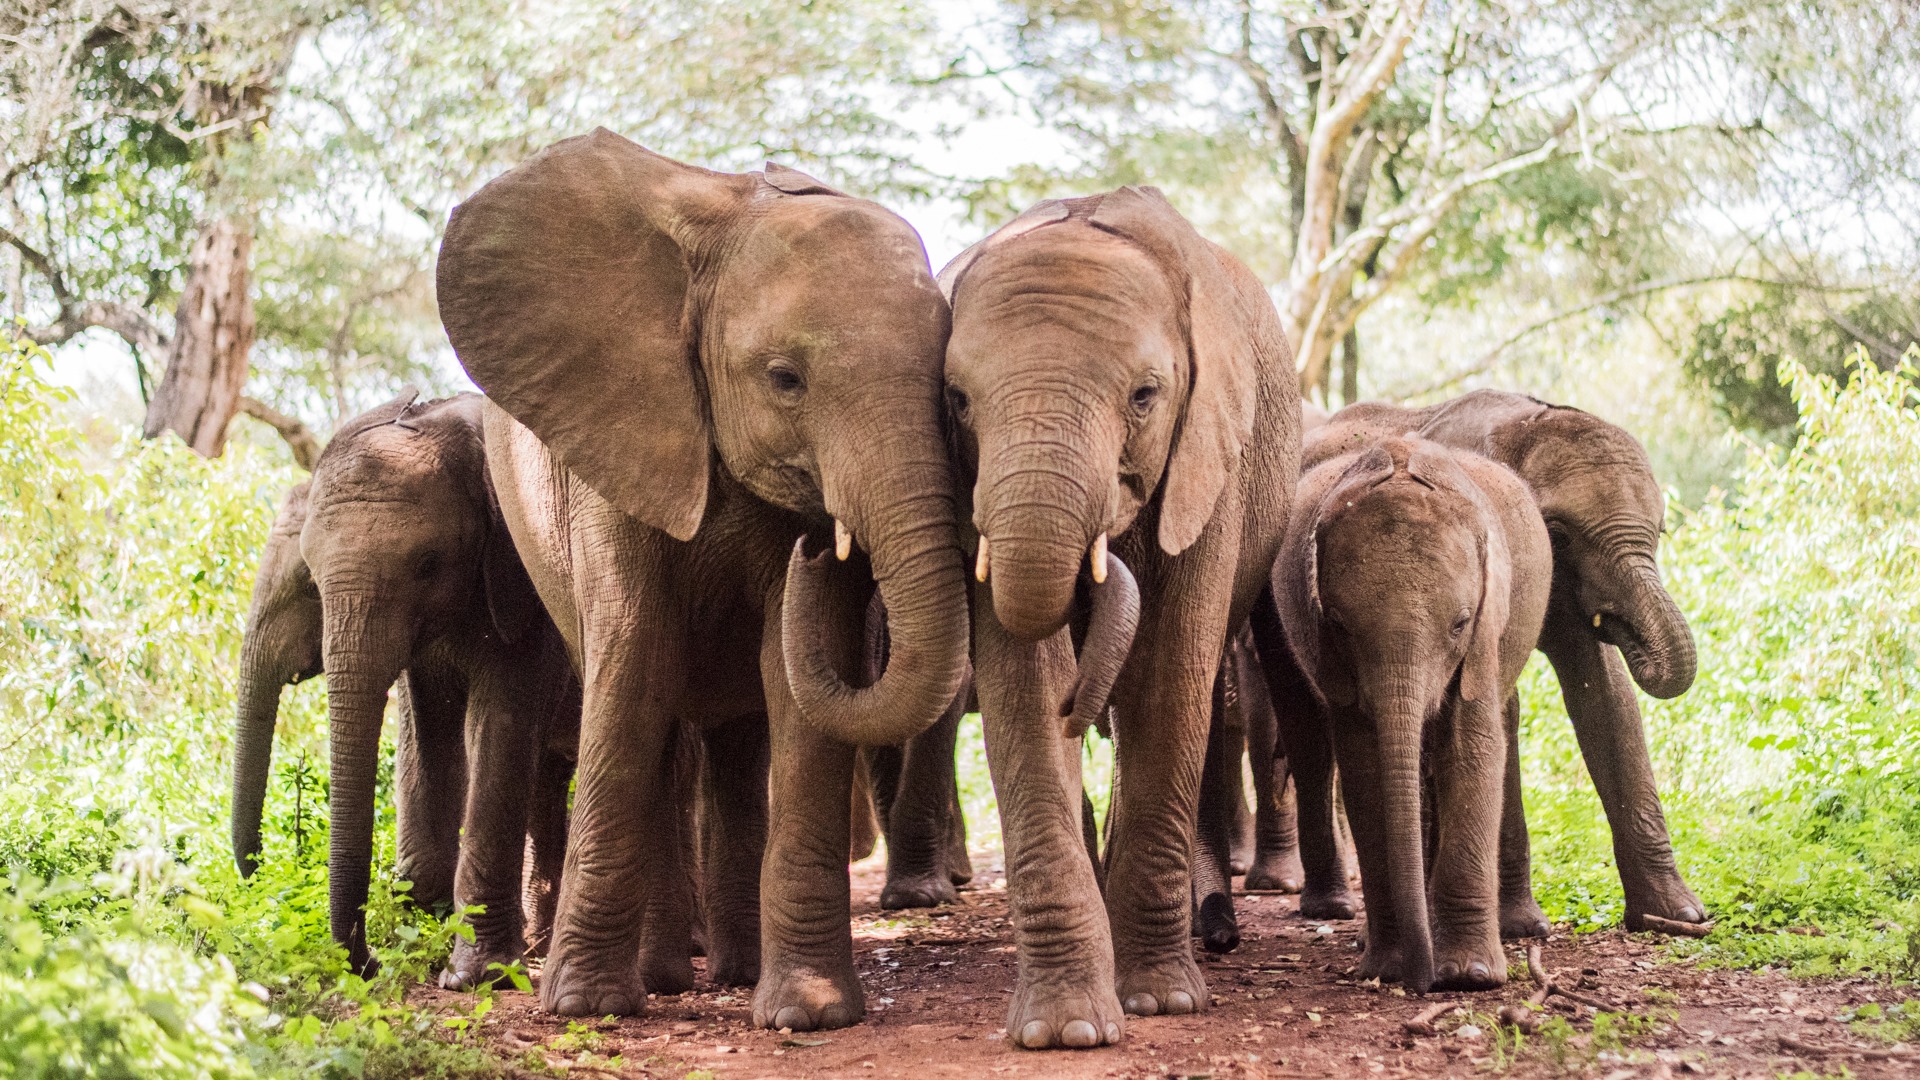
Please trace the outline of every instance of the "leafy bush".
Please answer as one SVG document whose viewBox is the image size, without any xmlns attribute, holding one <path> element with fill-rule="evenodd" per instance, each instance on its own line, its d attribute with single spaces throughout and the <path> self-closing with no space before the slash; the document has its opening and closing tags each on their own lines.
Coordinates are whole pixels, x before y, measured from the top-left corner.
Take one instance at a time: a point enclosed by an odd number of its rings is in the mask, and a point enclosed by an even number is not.
<svg viewBox="0 0 1920 1080">
<path fill-rule="evenodd" d="M 1790 449 L 1755 446 L 1736 491 L 1679 512 L 1664 556 L 1668 583 L 1698 638 L 1701 675 L 1690 693 L 1671 701 L 1643 700 L 1649 739 L 1682 868 L 1722 925 L 1746 934 L 1698 947 L 1731 960 L 1792 962 L 1808 970 L 1905 967 L 1909 929 L 1920 923 L 1920 877 L 1910 856 L 1920 843 L 1920 546 L 1920 391 L 1912 365 L 1885 373 L 1857 353 L 1848 379 L 1785 368 L 1800 414 L 1799 437 Z M 1614 923 L 1622 910 L 1606 825 L 1583 769 L 1549 669 L 1537 659 L 1522 687 L 1528 724 L 1522 738 L 1542 898 L 1553 916 L 1590 927 Z"/>
</svg>

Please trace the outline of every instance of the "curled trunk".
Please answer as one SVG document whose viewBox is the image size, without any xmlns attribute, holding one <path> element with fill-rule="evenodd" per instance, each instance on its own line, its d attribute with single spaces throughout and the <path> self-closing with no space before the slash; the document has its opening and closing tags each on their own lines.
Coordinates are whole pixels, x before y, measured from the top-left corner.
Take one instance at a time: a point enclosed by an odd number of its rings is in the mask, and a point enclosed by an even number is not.
<svg viewBox="0 0 1920 1080">
<path fill-rule="evenodd" d="M 804 555 L 804 541 L 797 541 L 789 563 L 782 610 L 782 640 L 790 687 L 802 716 L 830 737 L 860 745 L 895 745 L 918 735 L 941 717 L 959 690 L 966 671 L 970 636 L 963 562 L 956 538 L 950 474 L 943 455 L 925 459 L 916 466 L 912 455 L 895 454 L 898 498 L 860 514 L 850 523 L 870 553 L 879 594 L 888 616 L 889 656 L 885 670 L 870 687 L 851 688 L 833 667 L 822 638 L 825 552 L 814 560 Z"/>
<path fill-rule="evenodd" d="M 1128 657 L 1138 621 L 1140 600 L 1137 583 L 1123 561 L 1108 553 L 1108 581 L 1091 586 L 1092 610 L 1089 628 L 1078 659 L 1078 668 L 1073 687 L 1062 709 L 1068 717 L 1067 737 L 1080 738 L 1103 714 L 1112 689 Z"/>
<path fill-rule="evenodd" d="M 1690 688 L 1696 673 L 1697 657 L 1693 638 L 1685 618 L 1662 585 L 1656 568 L 1649 562 L 1631 569 L 1627 587 L 1627 610 L 1622 614 L 1629 627 L 1616 643 L 1636 683 L 1651 696 L 1663 699 L 1675 698 Z"/>
<path fill-rule="evenodd" d="M 1393 895 L 1392 908 L 1402 949 L 1402 980 L 1408 992 L 1422 995 L 1431 987 L 1434 976 L 1433 948 L 1428 917 L 1422 824 L 1421 757 L 1425 710 L 1416 699 L 1397 699 L 1381 712 L 1378 732 L 1380 789 L 1385 817 L 1389 883 Z"/>
</svg>

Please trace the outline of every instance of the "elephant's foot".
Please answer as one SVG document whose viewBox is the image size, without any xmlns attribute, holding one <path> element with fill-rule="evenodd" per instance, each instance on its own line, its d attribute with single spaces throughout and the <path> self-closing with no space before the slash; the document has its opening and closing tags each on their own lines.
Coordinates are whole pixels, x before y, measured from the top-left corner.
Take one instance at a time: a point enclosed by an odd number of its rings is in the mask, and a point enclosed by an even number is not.
<svg viewBox="0 0 1920 1080">
<path fill-rule="evenodd" d="M 1300 894 L 1298 913 L 1301 918 L 1316 920 L 1350 920 L 1356 917 L 1359 905 L 1352 892 L 1344 884 L 1335 889 L 1323 890 L 1313 887 L 1310 882 Z"/>
<path fill-rule="evenodd" d="M 789 1029 L 796 1032 L 835 1029 L 849 1026 L 864 1019 L 864 1001 L 857 977 L 850 969 L 835 971 L 795 960 L 776 963 L 761 976 L 754 996 L 753 1017 L 755 1026 L 773 1029 Z"/>
<path fill-rule="evenodd" d="M 944 870 L 936 870 L 925 874 L 889 876 L 880 898 L 880 908 L 887 910 L 933 907 L 957 902 L 956 886 Z"/>
<path fill-rule="evenodd" d="M 696 982 L 690 942 L 684 941 L 677 947 L 642 948 L 640 967 L 647 992 L 665 996 L 678 995 L 693 990 Z"/>
<path fill-rule="evenodd" d="M 1623 885 L 1626 896 L 1625 927 L 1633 932 L 1647 929 L 1643 917 L 1650 915 L 1681 923 L 1700 924 L 1709 921 L 1705 906 L 1681 878 L 1677 870 L 1669 868 L 1664 873 L 1635 885 L 1623 874 Z"/>
<path fill-rule="evenodd" d="M 1433 989 L 1473 991 L 1489 990 L 1504 985 L 1508 979 L 1506 958 L 1497 941 L 1475 944 L 1437 940 L 1435 944 Z"/>
<path fill-rule="evenodd" d="M 1402 981 L 1404 968 L 1403 952 L 1397 943 L 1378 943 L 1369 939 L 1352 978 L 1361 982 L 1376 979 L 1383 983 L 1396 983 Z"/>
<path fill-rule="evenodd" d="M 974 874 L 970 856 L 963 845 L 954 845 L 946 855 L 946 868 L 948 879 L 956 888 L 968 885 L 972 881 Z"/>
<path fill-rule="evenodd" d="M 1286 893 L 1298 893 L 1302 891 L 1304 880 L 1304 870 L 1297 852 L 1290 851 L 1278 854 L 1262 853 L 1246 872 L 1243 884 L 1244 889 L 1250 891 L 1274 891 Z"/>
<path fill-rule="evenodd" d="M 1061 973 L 1023 978 L 1010 1007 L 1006 1029 L 1014 1046 L 1032 1050 L 1061 1048 L 1086 1049 L 1119 1043 L 1124 1034 L 1124 1014 L 1110 984 L 1099 974 L 1077 971 L 1071 974 Z"/>
<path fill-rule="evenodd" d="M 524 954 L 502 942 L 490 941 L 483 935 L 476 934 L 475 941 L 457 940 L 446 966 L 437 979 L 443 990 L 466 991 L 495 982 L 504 977 L 503 969 L 521 959 Z"/>
<path fill-rule="evenodd" d="M 1190 1014 L 1205 1009 L 1209 999 L 1205 980 L 1189 949 L 1183 947 L 1173 954 L 1155 960 L 1122 967 L 1118 980 L 1118 995 L 1126 1013 L 1141 1016 Z"/>
<path fill-rule="evenodd" d="M 1224 953 L 1233 951 L 1241 941 L 1231 897 L 1219 892 L 1206 895 L 1200 903 L 1195 924 L 1203 946 L 1210 953 Z"/>
<path fill-rule="evenodd" d="M 639 1016 L 645 1011 L 646 988 L 630 957 L 625 965 L 615 963 L 609 971 L 571 960 L 563 944 L 544 967 L 541 978 L 540 995 L 542 1008 L 551 1013 L 566 1016 Z"/>
<path fill-rule="evenodd" d="M 1550 932 L 1550 924 L 1532 894 L 1528 891 L 1517 898 L 1502 898 L 1499 919 L 1500 935 L 1503 940 L 1514 940 L 1528 938 L 1545 938 Z"/>
</svg>

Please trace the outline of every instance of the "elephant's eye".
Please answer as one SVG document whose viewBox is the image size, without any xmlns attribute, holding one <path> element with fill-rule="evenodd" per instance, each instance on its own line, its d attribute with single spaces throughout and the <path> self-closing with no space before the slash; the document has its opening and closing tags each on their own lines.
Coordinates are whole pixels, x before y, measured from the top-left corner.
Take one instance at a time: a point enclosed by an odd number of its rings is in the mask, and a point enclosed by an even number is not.
<svg viewBox="0 0 1920 1080">
<path fill-rule="evenodd" d="M 970 402 L 967 394 L 956 386 L 949 385 L 946 390 L 948 401 L 953 413 L 958 419 L 965 420 L 970 408 Z"/>
<path fill-rule="evenodd" d="M 415 568 L 416 580 L 429 580 L 438 574 L 442 563 L 442 556 L 437 552 L 428 552 L 420 557 Z"/>
<path fill-rule="evenodd" d="M 1462 613 L 1456 619 L 1452 625 L 1450 632 L 1453 637 L 1458 637 L 1465 632 L 1471 621 L 1471 617 L 1470 613 Z"/>
<path fill-rule="evenodd" d="M 1131 395 L 1130 404 L 1136 414 L 1144 415 L 1153 407 L 1160 393 L 1159 386 L 1149 383 L 1136 388 Z"/>
<path fill-rule="evenodd" d="M 779 359 L 770 362 L 767 368 L 767 377 L 773 389 L 779 393 L 793 395 L 805 391 L 805 380 L 789 360 Z"/>
</svg>

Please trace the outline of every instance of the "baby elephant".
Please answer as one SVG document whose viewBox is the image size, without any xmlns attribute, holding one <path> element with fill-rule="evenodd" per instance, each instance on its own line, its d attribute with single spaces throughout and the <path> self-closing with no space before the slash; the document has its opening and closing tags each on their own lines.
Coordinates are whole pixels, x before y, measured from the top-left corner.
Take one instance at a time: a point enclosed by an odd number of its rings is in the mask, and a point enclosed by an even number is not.
<svg viewBox="0 0 1920 1080">
<path fill-rule="evenodd" d="M 1519 714 L 1507 705 L 1542 626 L 1552 577 L 1548 533 L 1524 484 L 1505 468 L 1476 455 L 1416 438 L 1388 438 L 1332 458 L 1306 474 L 1299 486 L 1274 584 L 1287 639 L 1324 709 L 1321 739 L 1330 730 L 1349 808 L 1368 913 L 1368 940 L 1360 978 L 1400 979 L 1415 994 L 1434 986 L 1481 990 L 1502 984 L 1507 976 L 1498 927 L 1498 855 L 1506 745 Z M 1423 831 L 1423 807 L 1430 808 L 1431 837 Z"/>
</svg>

